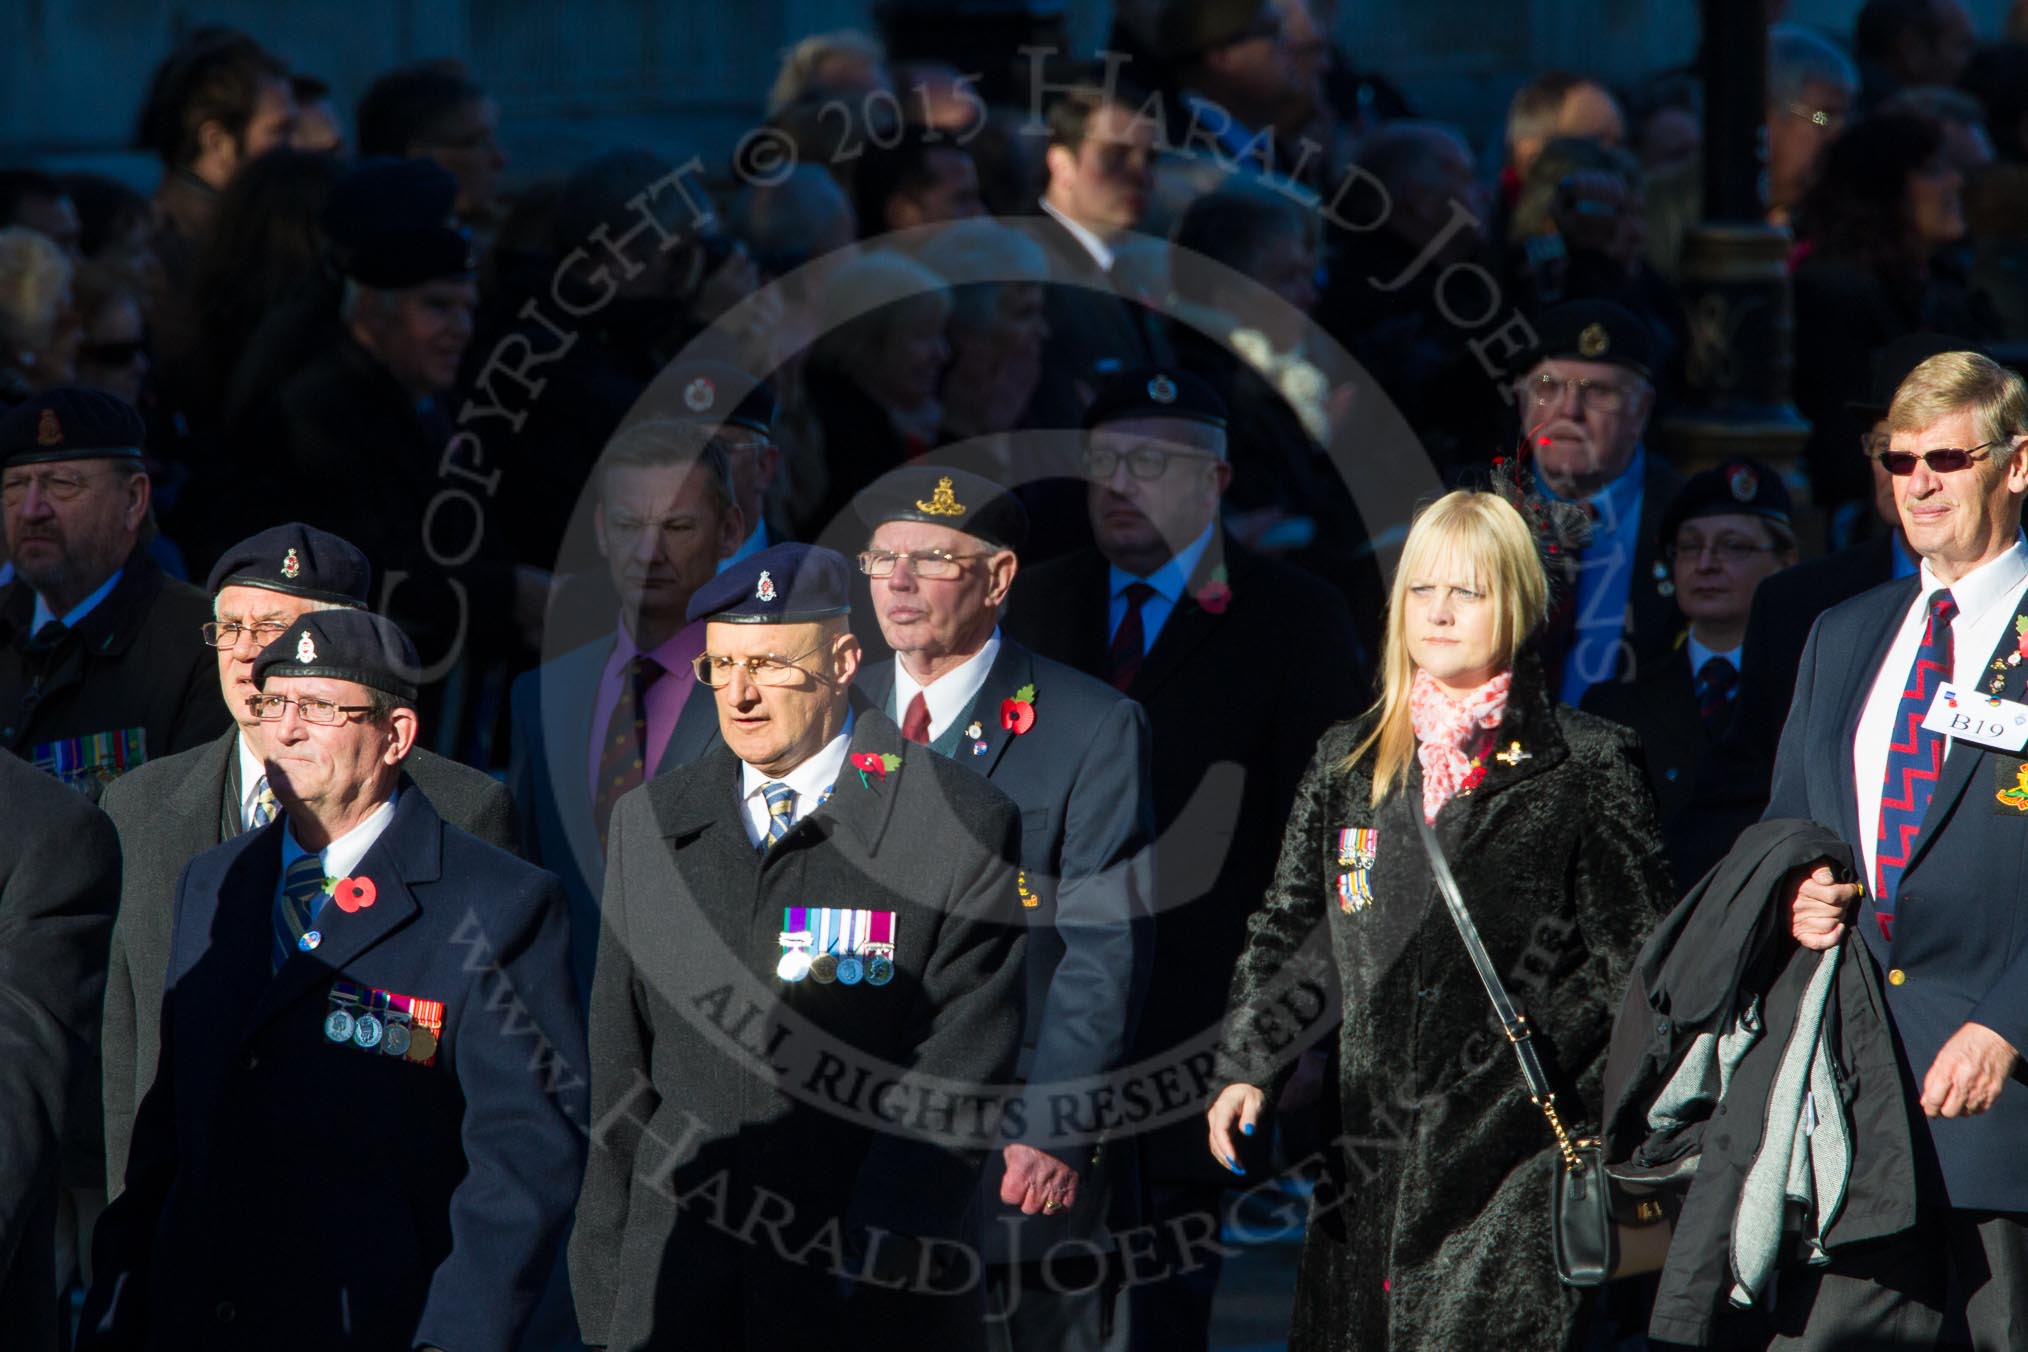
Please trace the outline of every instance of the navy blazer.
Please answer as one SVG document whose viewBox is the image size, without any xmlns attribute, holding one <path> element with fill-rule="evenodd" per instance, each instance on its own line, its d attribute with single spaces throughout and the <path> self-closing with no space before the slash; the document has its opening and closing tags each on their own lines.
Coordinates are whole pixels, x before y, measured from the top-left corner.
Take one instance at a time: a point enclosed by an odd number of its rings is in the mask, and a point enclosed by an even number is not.
<svg viewBox="0 0 2028 1352">
<path fill-rule="evenodd" d="M 588 1001 L 599 937 L 599 900 L 603 887 L 605 853 L 599 842 L 587 769 L 595 733 L 592 725 L 600 680 L 616 640 L 610 635 L 571 650 L 515 678 L 510 693 L 513 733 L 509 778 L 523 840 L 531 860 L 559 876 L 569 900 L 571 966 L 581 995 Z M 715 702 L 709 690 L 699 688 L 686 701 L 657 768 L 658 775 L 695 761 L 719 741 Z M 669 679 L 695 680 L 688 671 L 669 673 Z"/>
<path fill-rule="evenodd" d="M 1881 967 L 1904 974 L 1886 985 L 1888 1007 L 1914 1084 L 1918 1088 L 1944 1042 L 1968 1021 L 1985 1025 L 2020 1049 L 2028 1049 L 2028 828 L 2028 814 L 2001 797 L 2028 768 L 2028 753 L 2003 753 L 1958 739 L 1949 751 L 1899 887 L 1890 942 L 1873 918 L 1870 880 L 1856 920 L 1866 947 Z M 1862 709 L 1900 624 L 1918 594 L 1920 579 L 1908 577 L 1876 588 L 1824 612 L 1810 634 L 1777 756 L 1768 818 L 1807 818 L 1838 832 L 1859 859 L 1862 837 L 1878 824 L 1858 822 L 1852 752 Z M 1955 1118 L 1926 1120 L 1951 1205 L 2028 1212 L 2028 1171 L 2020 1167 L 2021 1142 L 2028 1139 L 2028 1084 L 2015 1083 L 1983 1115 Z M 2028 684 L 2028 664 L 2000 668 L 2003 698 L 2020 701 Z M 1995 653 L 1983 655 L 1978 688 L 1985 694 L 1994 663 L 2015 649 L 2015 627 L 2009 624 Z"/>
<path fill-rule="evenodd" d="M 159 1073 L 137 1116 L 125 1190 L 101 1219 L 81 1348 L 404 1349 L 427 1343 L 466 1352 L 509 1352 L 544 1283 L 574 1200 L 586 1148 L 585 1031 L 568 969 L 563 898 L 556 878 L 442 821 L 425 795 L 405 778 L 393 820 L 354 872 L 377 885 L 373 904 L 348 913 L 327 902 L 315 922 L 323 940 L 270 975 L 272 918 L 283 848 L 280 824 L 241 835 L 194 858 L 180 879 L 164 1006 Z M 442 1029 L 433 1065 L 326 1037 L 334 981 L 443 1003 Z"/>
</svg>

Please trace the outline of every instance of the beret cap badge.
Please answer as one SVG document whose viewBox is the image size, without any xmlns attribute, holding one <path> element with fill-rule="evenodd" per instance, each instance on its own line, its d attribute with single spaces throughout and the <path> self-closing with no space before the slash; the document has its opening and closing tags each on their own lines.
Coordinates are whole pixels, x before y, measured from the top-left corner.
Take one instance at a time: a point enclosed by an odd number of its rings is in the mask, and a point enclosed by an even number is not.
<svg viewBox="0 0 2028 1352">
<path fill-rule="evenodd" d="M 956 500 L 952 477 L 944 476 L 939 479 L 929 501 L 917 500 L 916 505 L 919 510 L 927 514 L 943 516 L 962 516 L 968 509 Z"/>
<path fill-rule="evenodd" d="M 1166 376 L 1157 374 L 1147 385 L 1147 393 L 1149 398 L 1159 404 L 1169 404 L 1174 402 L 1178 393 L 1175 383 Z"/>
<path fill-rule="evenodd" d="M 296 548 L 292 547 L 288 549 L 280 568 L 282 577 L 293 580 L 301 574 L 301 564 Z"/>
<path fill-rule="evenodd" d="M 45 447 L 62 445 L 63 434 L 60 422 L 54 409 L 46 408 L 41 413 L 38 424 L 37 443 Z"/>
<path fill-rule="evenodd" d="M 698 413 L 706 412 L 712 407 L 715 397 L 715 387 L 708 377 L 698 376 L 686 386 L 683 397 L 686 406 L 691 412 Z"/>
<path fill-rule="evenodd" d="M 1604 355 L 1610 350 L 1610 339 L 1607 331 L 1602 323 L 1594 322 L 1585 327 L 1578 336 L 1578 350 L 1584 358 L 1596 358 Z"/>
<path fill-rule="evenodd" d="M 1742 503 L 1750 503 L 1755 499 L 1759 488 L 1758 476 L 1751 467 L 1741 465 L 1734 468 L 1729 475 L 1728 484 L 1731 493 L 1735 500 Z"/>
<path fill-rule="evenodd" d="M 755 595 L 757 599 L 763 602 L 772 602 L 776 596 L 776 588 L 769 571 L 763 570 L 760 574 L 757 585 Z"/>
<path fill-rule="evenodd" d="M 315 662 L 317 658 L 315 646 L 309 631 L 305 630 L 301 635 L 296 650 L 296 657 L 299 663 L 308 664 Z"/>
</svg>

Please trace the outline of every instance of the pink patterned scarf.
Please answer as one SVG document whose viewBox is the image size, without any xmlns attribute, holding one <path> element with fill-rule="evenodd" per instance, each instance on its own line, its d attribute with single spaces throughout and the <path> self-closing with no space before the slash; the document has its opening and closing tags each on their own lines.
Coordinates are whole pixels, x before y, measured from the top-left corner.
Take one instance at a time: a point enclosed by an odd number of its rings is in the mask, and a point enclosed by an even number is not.
<svg viewBox="0 0 2028 1352">
<path fill-rule="evenodd" d="M 1504 672 L 1488 681 L 1462 700 L 1452 701 L 1428 673 L 1418 669 L 1414 674 L 1409 708 L 1418 745 L 1417 753 L 1423 772 L 1423 814 L 1432 825 L 1441 807 L 1460 792 L 1475 787 L 1484 770 L 1474 766 L 1468 748 L 1501 723 L 1511 683 L 1511 672 Z"/>
</svg>

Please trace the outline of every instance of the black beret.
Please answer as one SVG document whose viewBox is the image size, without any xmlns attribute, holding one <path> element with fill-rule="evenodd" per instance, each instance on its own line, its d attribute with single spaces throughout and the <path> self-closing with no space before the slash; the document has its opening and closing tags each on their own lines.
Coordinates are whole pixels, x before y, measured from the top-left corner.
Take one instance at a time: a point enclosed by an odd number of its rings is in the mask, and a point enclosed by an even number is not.
<svg viewBox="0 0 2028 1352">
<path fill-rule="evenodd" d="M 252 677 L 260 685 L 270 676 L 327 678 L 355 682 L 408 703 L 415 701 L 420 665 L 414 645 L 400 628 L 384 617 L 366 610 L 345 609 L 313 612 L 298 619 L 286 633 L 265 648 L 255 660 Z"/>
<path fill-rule="evenodd" d="M 1756 516 L 1788 525 L 1791 518 L 1791 500 L 1787 487 L 1778 473 L 1765 464 L 1751 459 L 1738 459 L 1692 475 L 1667 506 L 1660 523 L 1660 541 L 1671 542 L 1681 524 L 1702 517 L 1737 514 Z"/>
<path fill-rule="evenodd" d="M 1631 370 L 1645 379 L 1651 375 L 1655 336 L 1649 325 L 1626 309 L 1609 301 L 1587 299 L 1564 302 L 1545 311 L 1532 324 L 1538 339 L 1522 358 L 1515 374 L 1522 374 L 1544 359 L 1575 359 L 1613 364 Z"/>
<path fill-rule="evenodd" d="M 1934 332 L 1918 332 L 1898 337 L 1877 350 L 1872 357 L 1869 394 L 1867 400 L 1848 402 L 1847 409 L 1870 424 L 1886 418 L 1897 390 L 1918 365 L 1932 357 L 1946 352 L 1978 350 L 1975 345 L 1960 338 Z"/>
<path fill-rule="evenodd" d="M 145 424 L 136 410 L 116 395 L 88 387 L 57 387 L 38 393 L 0 417 L 0 465 L 9 466 L 91 459 L 139 459 L 145 437 Z"/>
<path fill-rule="evenodd" d="M 1011 492 L 988 478 L 959 469 L 916 463 L 889 472 L 855 496 L 853 504 L 857 514 L 870 530 L 890 521 L 911 521 L 946 526 L 971 535 L 994 547 L 1018 551 L 1026 544 L 1029 523 L 1026 511 Z"/>
<path fill-rule="evenodd" d="M 1164 0 L 1156 22 L 1158 56 L 1165 64 L 1174 64 L 1251 36 L 1271 36 L 1277 29 L 1267 26 L 1273 15 L 1266 0 Z"/>
<path fill-rule="evenodd" d="M 677 405 L 671 415 L 681 420 L 718 426 L 727 425 L 747 428 L 771 437 L 778 408 L 778 398 L 770 385 L 727 364 L 705 359 L 694 359 L 674 364 L 656 381 L 677 393 Z"/>
<path fill-rule="evenodd" d="M 1223 400 L 1209 383 L 1181 369 L 1152 367 L 1125 370 L 1109 376 L 1099 385 L 1082 421 L 1086 430 L 1108 421 L 1152 417 L 1180 418 L 1202 422 L 1223 430 L 1229 417 Z"/>
<path fill-rule="evenodd" d="M 826 548 L 798 543 L 780 543 L 737 561 L 697 590 L 687 608 L 686 617 L 691 623 L 700 619 L 738 623 L 799 623 L 849 614 L 849 567 L 842 555 Z"/>
<path fill-rule="evenodd" d="M 249 586 L 323 602 L 365 608 L 370 598 L 371 567 L 367 558 L 355 545 L 333 534 L 299 523 L 291 523 L 259 532 L 227 550 L 210 573 L 206 589 L 214 597 L 227 586 Z"/>
<path fill-rule="evenodd" d="M 474 268 L 471 238 L 451 220 L 458 186 L 450 173 L 430 159 L 363 159 L 337 181 L 321 217 L 338 271 L 358 284 L 379 289 L 399 289 L 442 278 L 468 275 Z"/>
</svg>

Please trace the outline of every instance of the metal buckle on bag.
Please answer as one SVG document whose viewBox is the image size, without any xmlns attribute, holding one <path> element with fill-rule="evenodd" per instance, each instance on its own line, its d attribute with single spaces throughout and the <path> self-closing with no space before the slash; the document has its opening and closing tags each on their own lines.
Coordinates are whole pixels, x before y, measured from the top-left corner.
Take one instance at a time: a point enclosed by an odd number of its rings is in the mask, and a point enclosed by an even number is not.
<svg viewBox="0 0 2028 1352">
<path fill-rule="evenodd" d="M 1505 1033 L 1510 1043 L 1517 1043 L 1524 1039 L 1532 1036 L 1532 1030 L 1525 1015 L 1517 1014 L 1512 1023 L 1505 1026 Z"/>
</svg>

